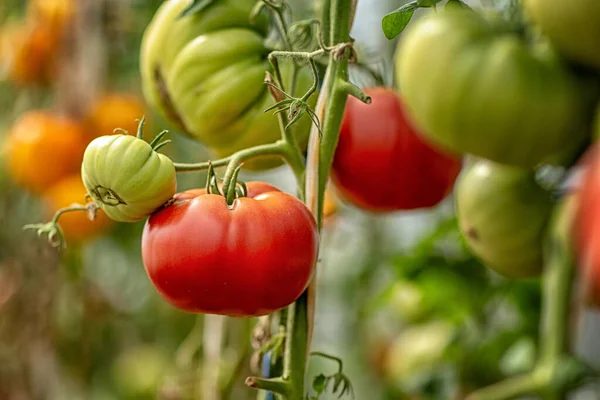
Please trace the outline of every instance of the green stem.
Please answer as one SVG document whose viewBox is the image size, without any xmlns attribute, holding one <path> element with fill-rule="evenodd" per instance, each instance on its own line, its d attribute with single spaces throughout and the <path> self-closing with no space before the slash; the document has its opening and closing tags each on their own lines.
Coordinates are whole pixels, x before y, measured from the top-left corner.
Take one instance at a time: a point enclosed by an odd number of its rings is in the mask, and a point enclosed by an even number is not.
<svg viewBox="0 0 600 400">
<path fill-rule="evenodd" d="M 289 151 L 289 145 L 284 141 L 280 140 L 276 142 L 257 146 L 241 150 L 232 155 L 224 175 L 222 192 L 227 194 L 231 184 L 235 185 L 235 182 L 232 182 L 236 171 L 243 162 L 251 159 L 267 155 L 272 156 L 278 155 L 287 160 Z"/>
<path fill-rule="evenodd" d="M 466 398 L 466 400 L 503 400 L 512 399 L 519 396 L 537 391 L 539 388 L 539 384 L 534 378 L 533 374 L 528 374 L 510 378 L 506 380 L 479 390 L 473 393 Z"/>
<path fill-rule="evenodd" d="M 87 206 L 82 205 L 78 204 L 74 204 L 68 207 L 62 208 L 56 211 L 51 221 L 51 223 L 55 224 L 58 223 L 59 218 L 64 214 L 69 212 L 80 211 L 88 211 L 89 207 Z"/>
<path fill-rule="evenodd" d="M 318 201 L 317 210 L 311 210 L 316 218 L 320 229 L 325 188 L 337 144 L 347 96 L 348 66 L 347 57 L 336 57 L 331 53 L 327 74 L 332 78 L 327 80 L 321 94 L 327 100 L 323 124 L 322 139 L 319 145 L 314 148 L 309 148 L 309 152 L 317 152 L 318 166 Z M 287 339 L 285 354 L 283 378 L 291 383 L 293 389 L 287 400 L 304 400 L 304 383 L 308 352 L 310 345 L 314 315 L 314 307 L 315 289 L 313 280 L 309 287 L 294 304 L 288 308 Z M 331 25 L 333 28 L 330 43 L 349 43 L 350 10 L 353 0 L 331 0 L 329 9 L 323 10 L 324 14 L 331 13 Z M 317 134 L 313 128 L 311 135 Z"/>
<path fill-rule="evenodd" d="M 291 398 L 291 388 L 290 383 L 286 381 L 282 378 L 272 378 L 248 377 L 245 382 L 246 386 L 253 388 L 272 392 Z M 298 400 L 302 400 L 301 396 Z"/>
<path fill-rule="evenodd" d="M 308 322 L 307 315 L 308 296 L 306 290 L 295 303 L 288 307 L 287 336 L 284 358 L 284 365 L 283 378 L 291 384 L 291 392 L 288 396 L 288 400 L 304 400 L 304 382 L 306 370 L 307 359 L 308 331 L 307 327 Z"/>
<path fill-rule="evenodd" d="M 177 172 L 193 172 L 197 171 L 208 170 L 211 166 L 217 168 L 215 167 L 220 167 L 228 165 L 228 164 L 233 157 L 233 155 L 228 157 L 213 161 L 209 161 L 198 163 L 174 163 L 175 168 Z"/>
</svg>

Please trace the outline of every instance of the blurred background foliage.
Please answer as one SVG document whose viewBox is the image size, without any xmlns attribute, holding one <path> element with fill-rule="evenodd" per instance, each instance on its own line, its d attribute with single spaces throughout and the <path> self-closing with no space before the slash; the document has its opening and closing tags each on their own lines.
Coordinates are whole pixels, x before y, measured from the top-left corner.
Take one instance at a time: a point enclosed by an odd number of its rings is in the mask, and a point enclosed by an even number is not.
<svg viewBox="0 0 600 400">
<path fill-rule="evenodd" d="M 17 178 L 3 151 L 0 178 L 0 399 L 201 399 L 205 400 L 266 398 L 243 386 L 244 379 L 258 364 L 250 338 L 257 321 L 188 315 L 171 308 L 154 292 L 144 272 L 139 249 L 142 224 L 108 224 L 100 230 L 92 229 L 80 240 L 70 241 L 67 249 L 59 252 L 31 231 L 22 231 L 23 225 L 47 220 L 60 203 L 84 202 L 84 190 L 55 188 L 79 171 L 71 171 L 41 191 L 33 192 Z M 338 201 L 337 210 L 326 222 L 318 281 L 319 287 L 317 319 L 313 349 L 341 357 L 358 399 L 459 400 L 464 393 L 529 368 L 535 357 L 541 291 L 537 280 L 514 282 L 496 276 L 467 253 L 458 233 L 451 198 L 433 210 L 387 215 L 368 215 Z M 22 116 L 37 109 L 75 122 L 83 142 L 119 127 L 133 130 L 141 113 L 148 115 L 146 138 L 168 126 L 158 116 L 145 109 L 139 88 L 138 55 L 141 35 L 161 0 L 3 0 L 0 4 L 0 70 L 5 78 L 0 84 L 0 138 L 5 149 Z M 379 30 L 381 16 L 400 5 L 397 1 L 364 1 L 360 1 L 354 30 L 359 54 L 390 83 L 392 45 Z M 170 130 L 173 142 L 164 151 L 176 161 L 203 161 L 209 156 L 202 146 Z M 289 171 L 284 167 L 261 174 L 244 173 L 243 179 L 261 178 L 292 192 L 295 186 Z M 30 153 L 18 162 L 47 169 L 64 161 L 56 152 Z M 205 184 L 203 173 L 179 175 L 179 190 Z M 330 361 L 312 358 L 309 378 L 321 372 L 334 373 L 336 365 Z M 311 16 L 311 8 L 306 1 L 291 2 L 299 19 Z M 353 70 L 353 80 L 364 87 L 373 84 L 371 78 Z M 52 127 L 52 117 L 36 128 L 20 128 L 26 131 Z M 89 222 L 74 220 L 74 235 Z M 61 129 L 50 135 L 66 135 Z"/>
</svg>

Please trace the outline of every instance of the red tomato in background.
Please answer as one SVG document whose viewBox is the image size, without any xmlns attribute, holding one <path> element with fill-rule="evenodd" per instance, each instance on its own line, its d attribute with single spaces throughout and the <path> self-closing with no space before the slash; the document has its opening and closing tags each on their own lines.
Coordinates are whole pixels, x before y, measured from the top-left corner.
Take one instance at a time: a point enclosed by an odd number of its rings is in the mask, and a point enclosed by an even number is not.
<svg viewBox="0 0 600 400">
<path fill-rule="evenodd" d="M 372 88 L 364 91 L 372 97 L 372 103 L 368 105 L 353 97 L 348 98 L 332 169 L 332 179 L 341 197 L 358 207 L 369 211 L 380 212 L 417 209 L 431 207 L 439 203 L 450 191 L 461 168 L 461 160 L 438 150 L 423 142 L 408 119 L 400 96 L 390 88 Z"/>
<path fill-rule="evenodd" d="M 174 203 L 150 216 L 145 225 L 142 240 L 142 258 L 149 277 L 158 291 L 170 303 L 183 311 L 244 317 L 264 315 L 285 307 L 297 299 L 308 285 L 317 258 L 318 234 L 315 220 L 306 206 L 298 199 L 266 183 L 248 182 L 248 197 L 238 198 L 229 208 L 224 197 L 207 193 L 203 188 L 175 194 Z"/>
<path fill-rule="evenodd" d="M 598 141 L 585 153 L 580 164 L 583 166 L 582 176 L 575 194 L 577 203 L 575 211 L 575 235 L 580 264 L 586 279 L 592 279 L 589 284 L 591 299 L 595 305 L 600 306 L 600 154 L 598 150 Z"/>
</svg>

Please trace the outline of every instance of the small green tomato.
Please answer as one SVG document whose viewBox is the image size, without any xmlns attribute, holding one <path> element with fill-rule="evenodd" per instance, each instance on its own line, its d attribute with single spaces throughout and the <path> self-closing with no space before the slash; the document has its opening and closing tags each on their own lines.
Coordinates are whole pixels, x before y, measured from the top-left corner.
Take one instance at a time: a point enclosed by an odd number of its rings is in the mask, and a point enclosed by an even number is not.
<svg viewBox="0 0 600 400">
<path fill-rule="evenodd" d="M 142 219 L 149 215 L 169 201 L 176 191 L 176 172 L 173 162 L 166 156 L 155 151 L 150 144 L 134 136 L 120 134 L 97 137 L 88 146 L 84 154 L 81 173 L 84 184 L 92 198 L 107 215 L 114 220 L 124 222 L 134 222 Z"/>
</svg>

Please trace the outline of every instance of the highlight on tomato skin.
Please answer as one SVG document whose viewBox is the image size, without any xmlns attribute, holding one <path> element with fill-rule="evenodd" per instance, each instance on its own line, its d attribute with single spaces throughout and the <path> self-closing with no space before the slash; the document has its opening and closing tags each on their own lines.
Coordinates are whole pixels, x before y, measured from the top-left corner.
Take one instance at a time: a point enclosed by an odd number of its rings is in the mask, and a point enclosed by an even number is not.
<svg viewBox="0 0 600 400">
<path fill-rule="evenodd" d="M 362 209 L 373 212 L 385 212 L 403 210 L 410 210 L 433 207 L 439 203 L 449 194 L 460 171 L 462 162 L 460 157 L 445 153 L 425 142 L 409 119 L 400 95 L 390 88 L 378 87 L 363 90 L 372 98 L 372 104 L 366 104 L 353 97 L 348 98 L 332 169 L 332 180 L 337 191 L 343 199 Z"/>
<path fill-rule="evenodd" d="M 145 225 L 142 238 L 142 259 L 151 282 L 164 299 L 178 309 L 189 312 L 246 317 L 265 315 L 289 305 L 299 297 L 310 281 L 317 258 L 318 236 L 316 221 L 308 209 L 299 199 L 263 182 L 247 182 L 248 197 L 237 198 L 230 207 L 223 196 L 216 194 L 207 194 L 203 188 L 175 194 L 173 203 L 150 216 Z"/>
</svg>

